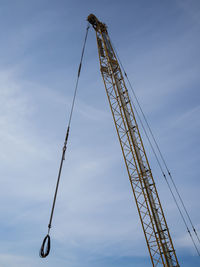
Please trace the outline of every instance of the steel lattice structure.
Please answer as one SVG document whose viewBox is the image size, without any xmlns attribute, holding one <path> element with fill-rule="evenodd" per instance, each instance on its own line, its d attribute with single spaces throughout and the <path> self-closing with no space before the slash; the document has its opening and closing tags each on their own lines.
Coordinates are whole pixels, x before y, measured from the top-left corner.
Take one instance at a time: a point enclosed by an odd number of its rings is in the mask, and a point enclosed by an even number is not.
<svg viewBox="0 0 200 267">
<path fill-rule="evenodd" d="M 92 25 L 95 30 L 97 42 L 100 65 L 100 68 L 111 110 L 117 132 L 123 155 L 133 193 L 147 244 L 153 266 L 161 266 L 178 267 L 179 265 L 166 221 L 160 201 L 144 147 L 138 127 L 129 96 L 119 64 L 108 34 L 106 25 L 102 23 L 92 14 L 88 16 L 88 20 Z"/>
</svg>

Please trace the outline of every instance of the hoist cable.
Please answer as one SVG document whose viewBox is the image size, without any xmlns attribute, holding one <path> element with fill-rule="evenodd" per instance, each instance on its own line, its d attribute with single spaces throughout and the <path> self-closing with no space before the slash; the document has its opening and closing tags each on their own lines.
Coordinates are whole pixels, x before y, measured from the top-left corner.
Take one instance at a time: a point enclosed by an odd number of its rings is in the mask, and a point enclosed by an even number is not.
<svg viewBox="0 0 200 267">
<path fill-rule="evenodd" d="M 200 243 L 200 240 L 196 230 L 194 226 L 190 216 L 188 212 L 181 196 L 169 170 L 167 166 L 166 161 L 165 161 L 162 153 L 160 149 L 153 133 L 150 126 L 142 109 L 137 97 L 129 80 L 126 72 L 124 70 L 124 74 L 126 77 L 128 82 L 134 96 L 136 100 L 143 117 L 151 135 L 154 142 L 157 148 L 159 154 L 162 160 L 167 172 L 168 176 L 169 176 L 172 183 L 180 201 L 182 205 L 183 209 L 185 212 L 191 225 L 194 232 L 196 236 L 199 243 Z"/>
<path fill-rule="evenodd" d="M 155 150 L 151 141 L 147 133 L 143 123 L 139 114 L 136 107 L 131 98 L 131 102 L 133 106 L 133 108 L 139 120 L 146 137 L 149 143 L 153 153 L 155 157 L 159 167 L 165 180 L 173 198 L 178 210 L 183 221 L 187 230 L 188 234 L 189 234 L 193 244 L 196 250 L 198 255 L 200 256 L 200 253 L 194 240 L 192 236 L 186 221 L 181 210 L 179 205 L 174 194 L 170 185 L 167 179 L 161 164 Z"/>
<path fill-rule="evenodd" d="M 132 92 L 135 98 L 143 117 L 145 122 L 147 126 L 161 158 L 163 162 L 169 176 L 172 182 L 176 192 L 185 211 L 189 220 L 193 230 L 199 242 L 200 242 L 200 240 L 189 215 L 178 190 L 169 170 L 156 140 L 154 136 L 150 126 L 144 113 L 137 97 L 134 91 L 127 74 L 122 64 L 117 52 L 112 43 L 113 48 L 121 67 L 128 82 Z M 146 137 L 149 143 L 157 162 L 165 180 L 171 193 L 177 207 L 179 211 L 181 217 L 186 227 L 187 231 L 189 234 L 193 244 L 199 256 L 200 256 L 200 253 L 194 240 L 192 236 L 188 226 L 182 212 L 174 194 L 170 185 L 167 179 L 160 162 L 152 143 L 147 133 L 141 118 L 138 112 L 136 107 L 131 99 L 132 104 L 135 111 L 142 127 Z"/>
<path fill-rule="evenodd" d="M 200 243 L 200 239 L 196 230 L 191 220 L 191 217 L 190 217 L 183 201 L 178 190 L 173 178 L 172 177 L 170 172 L 168 172 L 168 174 L 172 182 L 176 192 L 180 200 L 180 202 L 181 202 L 186 214 L 187 214 L 187 216 L 189 220 L 193 230 L 199 243 Z"/>
<path fill-rule="evenodd" d="M 165 180 L 173 198 L 175 203 L 177 207 L 181 217 L 189 234 L 193 244 L 199 256 L 200 256 L 200 253 L 194 240 L 192 236 L 188 226 L 182 212 L 174 194 L 170 185 L 167 179 L 163 169 L 157 155 L 155 150 L 152 144 L 151 140 L 150 140 L 145 128 L 138 112 L 134 104 L 133 103 L 132 98 L 131 100 L 134 110 L 136 113 L 141 125 L 147 139 L 150 145 L 157 162 Z"/>
<path fill-rule="evenodd" d="M 123 68 L 124 72 L 124 74 L 126 77 L 133 94 L 136 100 L 143 117 L 151 135 L 153 140 L 155 144 L 159 154 L 166 169 L 168 176 L 169 176 L 172 183 L 180 201 L 185 212 L 191 225 L 194 232 L 196 236 L 199 243 L 200 243 L 200 239 L 197 233 L 190 216 L 187 210 L 182 198 L 176 185 L 173 178 L 172 177 L 171 172 L 170 172 L 163 155 L 161 151 L 153 133 L 145 115 L 143 111 L 136 95 L 131 84 L 127 75 L 127 74 Z"/>
<path fill-rule="evenodd" d="M 55 192 L 54 195 L 50 217 L 48 227 L 48 233 L 45 237 L 44 239 L 39 253 L 40 257 L 44 258 L 49 255 L 50 250 L 50 246 L 51 242 L 50 239 L 50 235 L 49 235 L 52 223 L 52 219 L 53 219 L 55 205 L 57 196 L 60 179 L 62 170 L 63 163 L 65 159 L 65 154 L 67 146 L 67 142 L 68 140 L 71 122 L 74 108 L 75 102 L 78 86 L 79 80 L 82 64 L 84 54 L 85 50 L 85 47 L 87 39 L 89 27 L 89 22 L 86 29 L 86 32 L 82 50 L 80 62 L 78 70 L 77 78 L 72 103 L 67 129 L 64 143 L 60 165 L 58 175 Z"/>
</svg>

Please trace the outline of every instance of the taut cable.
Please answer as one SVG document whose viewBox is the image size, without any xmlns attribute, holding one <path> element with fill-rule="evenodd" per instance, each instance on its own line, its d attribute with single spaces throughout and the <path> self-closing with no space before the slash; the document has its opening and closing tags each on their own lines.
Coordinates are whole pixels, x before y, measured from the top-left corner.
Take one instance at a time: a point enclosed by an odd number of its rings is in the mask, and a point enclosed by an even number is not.
<svg viewBox="0 0 200 267">
<path fill-rule="evenodd" d="M 81 70 L 82 64 L 85 48 L 87 38 L 88 34 L 89 27 L 89 23 L 88 23 L 86 31 L 86 33 L 82 50 L 80 63 L 79 65 L 76 83 L 74 93 L 71 109 L 69 119 L 67 130 L 64 143 L 60 165 L 58 175 L 54 197 L 52 206 L 51 213 L 48 226 L 48 233 L 45 237 L 44 239 L 39 253 L 40 257 L 44 258 L 47 257 L 50 251 L 50 246 L 51 242 L 50 237 L 50 231 L 52 223 L 57 195 L 58 191 L 59 184 L 62 170 L 63 163 L 65 159 L 65 153 L 67 148 L 67 144 L 69 135 L 71 121 L 74 108 L 75 101 L 76 97 L 79 79 Z"/>
</svg>

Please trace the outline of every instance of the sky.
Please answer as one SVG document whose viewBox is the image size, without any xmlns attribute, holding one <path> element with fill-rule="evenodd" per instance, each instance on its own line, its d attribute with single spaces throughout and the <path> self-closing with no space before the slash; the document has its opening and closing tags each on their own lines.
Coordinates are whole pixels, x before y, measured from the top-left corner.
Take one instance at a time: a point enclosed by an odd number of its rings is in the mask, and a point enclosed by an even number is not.
<svg viewBox="0 0 200 267">
<path fill-rule="evenodd" d="M 87 23 L 86 18 L 91 12 L 107 24 L 110 37 L 116 48 L 161 149 L 197 231 L 200 235 L 199 167 L 200 157 L 200 94 L 199 90 L 200 80 L 199 72 L 200 66 L 200 2 L 196 0 L 170 0 L 166 1 L 150 0 L 99 1 L 93 0 L 28 0 L 0 0 L 0 30 L 1 34 L 0 51 L 0 163 L 0 267 L 29 267 L 52 266 L 90 267 L 151 266 L 151 263 L 128 178 L 100 72 L 94 29 L 90 28 L 87 42 L 68 144 L 51 231 L 52 248 L 49 256 L 44 259 L 39 258 L 39 249 L 46 233 L 63 145 Z M 200 261 L 189 237 L 168 189 L 163 179 L 149 146 L 144 138 L 147 153 L 180 265 L 193 267 L 200 265 Z"/>
</svg>

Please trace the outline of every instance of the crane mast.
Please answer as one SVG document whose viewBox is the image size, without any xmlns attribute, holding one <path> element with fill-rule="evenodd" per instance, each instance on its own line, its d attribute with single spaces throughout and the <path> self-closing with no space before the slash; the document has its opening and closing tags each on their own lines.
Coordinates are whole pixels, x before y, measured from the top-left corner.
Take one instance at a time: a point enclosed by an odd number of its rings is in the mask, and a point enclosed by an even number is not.
<svg viewBox="0 0 200 267">
<path fill-rule="evenodd" d="M 111 43 L 107 30 L 107 26 L 101 22 L 92 14 L 89 14 L 88 20 L 95 30 L 97 42 L 100 65 L 100 69 L 114 121 L 117 132 L 123 155 L 133 193 L 144 233 L 152 264 L 154 266 L 178 267 L 179 266 L 175 251 L 169 231 L 163 211 L 157 191 L 153 176 L 149 164 L 142 140 L 133 110 L 126 85 L 114 50 Z"/>
</svg>

